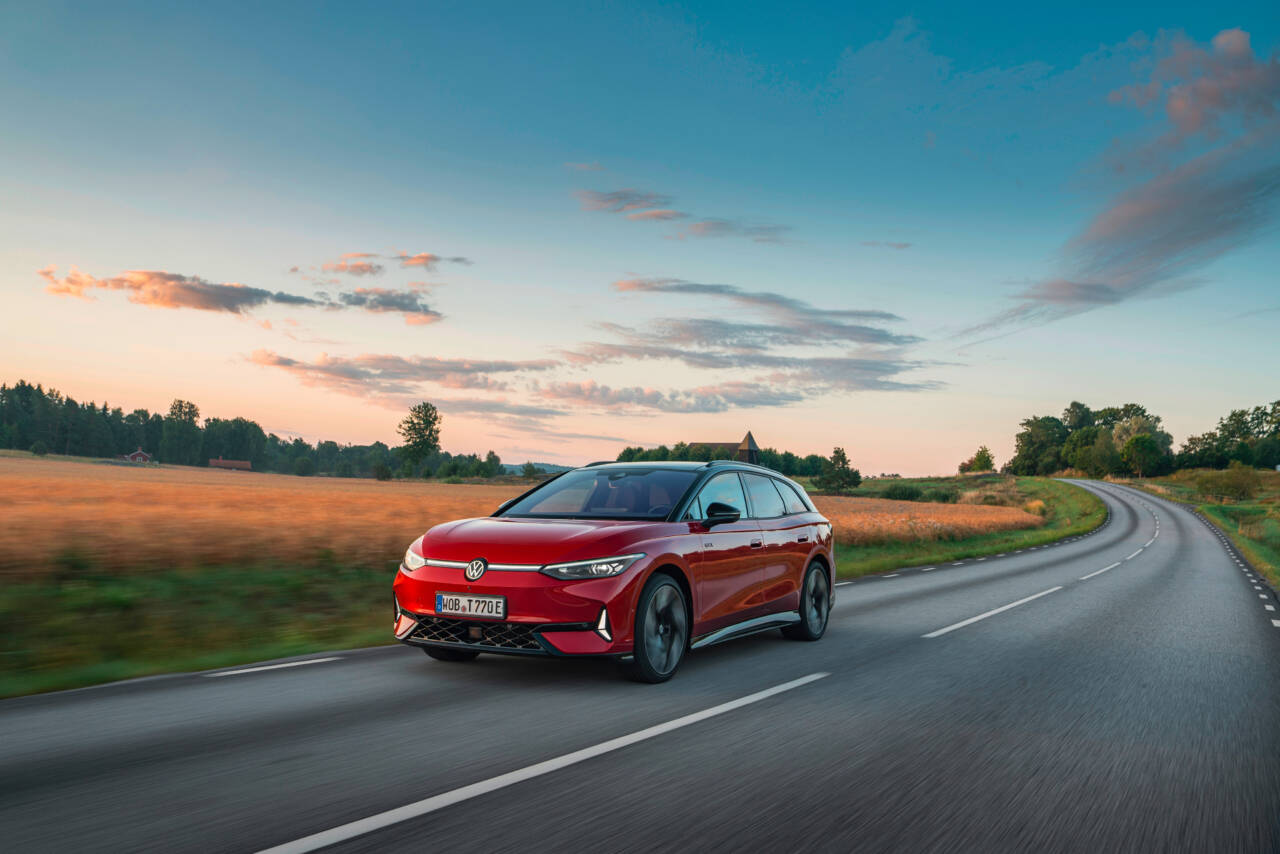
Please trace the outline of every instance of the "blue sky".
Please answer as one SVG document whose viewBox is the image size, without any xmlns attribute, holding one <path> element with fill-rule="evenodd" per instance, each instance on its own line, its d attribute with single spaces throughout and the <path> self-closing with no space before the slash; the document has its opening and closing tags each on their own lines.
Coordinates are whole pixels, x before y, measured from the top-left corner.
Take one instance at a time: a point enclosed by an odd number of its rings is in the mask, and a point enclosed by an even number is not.
<svg viewBox="0 0 1280 854">
<path fill-rule="evenodd" d="M 619 444 L 736 438 L 749 426 L 764 443 L 808 453 L 843 444 L 864 471 L 945 472 L 982 442 L 1006 458 L 1019 417 L 1058 411 L 1074 397 L 1098 406 L 1137 400 L 1163 416 L 1177 439 L 1210 428 L 1224 410 L 1277 398 L 1280 242 L 1276 240 L 1280 16 L 1273 4 L 1114 6 L 855 6 L 421 4 L 257 6 L 83 5 L 0 6 L 0 214 L 5 374 L 55 385 L 73 396 L 162 409 L 174 395 L 197 400 L 208 415 L 253 417 L 278 432 L 355 442 L 388 441 L 407 401 L 433 399 L 446 414 L 446 448 L 570 462 L 614 454 Z"/>
</svg>

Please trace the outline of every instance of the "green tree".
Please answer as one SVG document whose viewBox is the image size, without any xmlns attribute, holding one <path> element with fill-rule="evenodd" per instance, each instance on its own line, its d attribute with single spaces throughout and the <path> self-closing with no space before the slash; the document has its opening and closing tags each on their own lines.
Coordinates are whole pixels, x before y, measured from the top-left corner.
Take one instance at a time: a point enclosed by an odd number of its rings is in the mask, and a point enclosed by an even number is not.
<svg viewBox="0 0 1280 854">
<path fill-rule="evenodd" d="M 439 434 L 441 417 L 437 409 L 431 404 L 424 401 L 412 407 L 409 414 L 399 423 L 397 430 L 405 442 L 402 452 L 406 461 L 415 464 L 421 461 L 433 452 L 439 450 Z"/>
<path fill-rule="evenodd" d="M 1163 455 L 1160 446 L 1152 435 L 1145 433 L 1141 433 L 1128 439 L 1121 450 L 1121 454 L 1124 460 L 1139 477 L 1154 470 Z"/>
<path fill-rule="evenodd" d="M 861 484 L 862 478 L 860 472 L 856 469 L 851 468 L 848 456 L 842 447 L 835 447 L 829 460 L 824 461 L 822 472 L 814 479 L 814 486 L 820 490 L 839 494 L 856 488 Z"/>
<path fill-rule="evenodd" d="M 1086 404 L 1074 400 L 1064 411 L 1061 420 L 1068 430 L 1072 432 L 1094 425 L 1095 417 L 1093 412 Z"/>
<path fill-rule="evenodd" d="M 185 465 L 195 465 L 199 463 L 202 438 L 199 422 L 199 408 L 193 403 L 176 398 L 171 404 L 168 415 L 164 419 L 160 443 L 160 454 L 162 462 L 175 463 Z"/>
<path fill-rule="evenodd" d="M 1068 435 L 1068 430 L 1060 419 L 1050 416 L 1037 416 L 1021 421 L 1022 430 L 1015 436 L 1015 453 L 1009 464 L 1009 469 L 1013 474 L 1022 475 L 1049 474 L 1061 468 L 1060 454 Z"/>
<path fill-rule="evenodd" d="M 301 476 L 311 476 L 315 474 L 316 468 L 315 462 L 308 456 L 296 458 L 294 465 L 294 474 Z"/>
<path fill-rule="evenodd" d="M 989 472 L 995 470 L 994 458 L 988 447 L 984 445 L 979 448 L 972 457 L 960 464 L 959 469 L 960 473 L 979 472 Z"/>
<path fill-rule="evenodd" d="M 521 473 L 524 478 L 531 479 L 537 478 L 542 472 L 533 462 L 528 461 L 522 466 Z"/>
</svg>

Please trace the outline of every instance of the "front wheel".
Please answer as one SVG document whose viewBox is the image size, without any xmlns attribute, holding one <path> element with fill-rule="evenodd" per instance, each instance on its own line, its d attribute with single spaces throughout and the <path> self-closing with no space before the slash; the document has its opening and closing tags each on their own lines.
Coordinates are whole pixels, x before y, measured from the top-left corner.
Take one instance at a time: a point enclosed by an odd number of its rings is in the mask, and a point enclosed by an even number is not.
<svg viewBox="0 0 1280 854">
<path fill-rule="evenodd" d="M 808 567 L 801 593 L 801 598 L 799 610 L 800 621 L 782 628 L 783 635 L 795 640 L 815 641 L 821 638 L 825 632 L 832 603 L 828 577 L 824 568 L 816 562 Z"/>
<path fill-rule="evenodd" d="M 475 651 L 463 650 L 439 647 L 422 647 L 424 653 L 433 659 L 441 661 L 452 662 L 464 662 L 473 660 L 480 654 Z"/>
<path fill-rule="evenodd" d="M 635 644 L 633 660 L 624 665 L 624 671 L 629 678 L 640 682 L 659 683 L 668 680 L 676 671 L 684 656 L 689 640 L 689 616 L 684 594 L 674 579 L 666 575 L 655 575 L 646 584 L 639 599 L 634 630 Z"/>
</svg>

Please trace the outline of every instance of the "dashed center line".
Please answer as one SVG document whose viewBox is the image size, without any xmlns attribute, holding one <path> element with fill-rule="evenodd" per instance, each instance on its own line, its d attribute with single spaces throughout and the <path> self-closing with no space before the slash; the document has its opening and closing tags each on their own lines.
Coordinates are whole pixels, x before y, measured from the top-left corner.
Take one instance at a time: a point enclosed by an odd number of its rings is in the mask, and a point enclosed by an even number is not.
<svg viewBox="0 0 1280 854">
<path fill-rule="evenodd" d="M 1087 580 L 1110 570 L 1120 565 L 1119 561 L 1108 566 L 1080 578 L 1079 580 Z"/>
<path fill-rule="evenodd" d="M 1124 559 L 1125 561 L 1132 559 L 1142 552 L 1145 549 L 1140 548 Z"/>
<path fill-rule="evenodd" d="M 935 631 L 921 636 L 925 638 L 935 638 L 1019 606 L 1062 589 L 1062 586 L 1057 586 L 1025 598 L 991 610 Z"/>
</svg>

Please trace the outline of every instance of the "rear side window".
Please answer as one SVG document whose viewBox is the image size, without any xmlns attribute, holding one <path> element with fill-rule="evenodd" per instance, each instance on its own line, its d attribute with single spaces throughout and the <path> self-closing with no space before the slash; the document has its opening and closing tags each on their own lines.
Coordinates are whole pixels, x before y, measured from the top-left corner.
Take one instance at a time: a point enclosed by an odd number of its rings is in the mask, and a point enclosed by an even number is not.
<svg viewBox="0 0 1280 854">
<path fill-rule="evenodd" d="M 753 517 L 758 518 L 774 518 L 786 515 L 786 509 L 783 500 L 775 486 L 772 478 L 754 474 L 746 473 L 743 476 L 751 502 Z"/>
<path fill-rule="evenodd" d="M 775 484 L 778 488 L 784 500 L 788 514 L 797 514 L 811 512 L 807 504 L 795 490 L 791 485 L 785 482 L 775 481 Z"/>
</svg>

